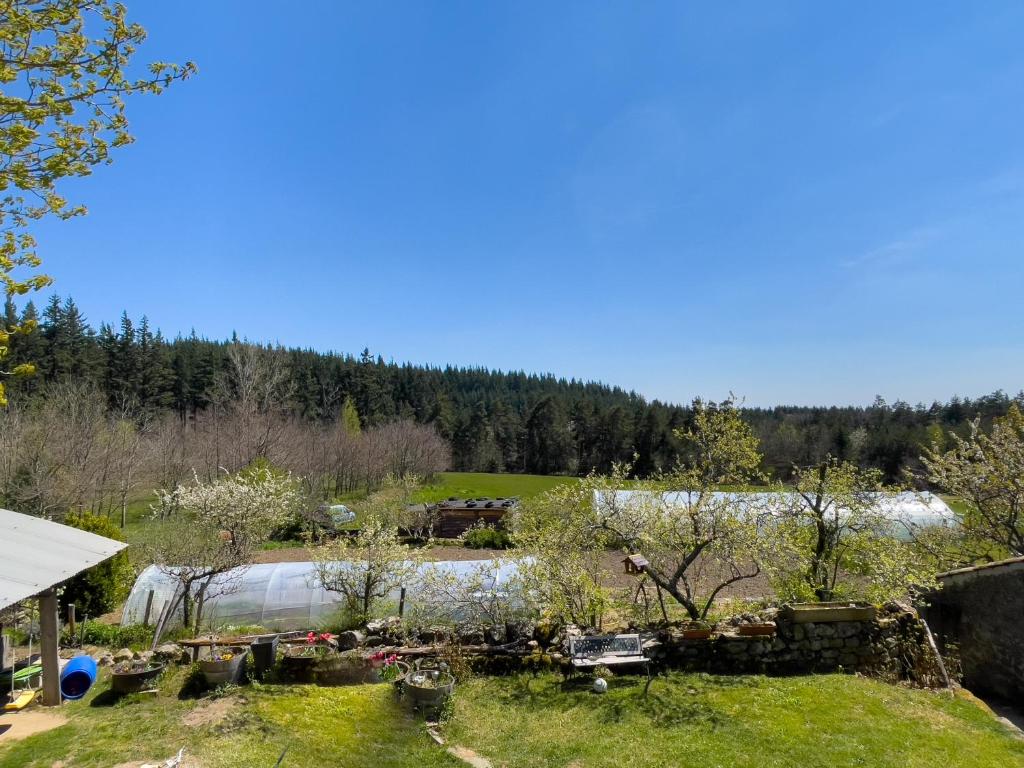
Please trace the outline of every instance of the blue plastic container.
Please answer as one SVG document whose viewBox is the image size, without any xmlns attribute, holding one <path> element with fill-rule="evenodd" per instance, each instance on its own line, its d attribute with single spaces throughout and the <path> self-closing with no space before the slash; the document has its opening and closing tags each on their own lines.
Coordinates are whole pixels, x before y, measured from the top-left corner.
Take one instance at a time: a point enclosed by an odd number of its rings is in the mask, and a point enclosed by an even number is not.
<svg viewBox="0 0 1024 768">
<path fill-rule="evenodd" d="M 97 672 L 97 665 L 95 660 L 87 655 L 80 655 L 69 660 L 62 671 L 60 678 L 60 687 L 63 698 L 69 700 L 77 700 L 83 697 L 96 680 Z"/>
</svg>

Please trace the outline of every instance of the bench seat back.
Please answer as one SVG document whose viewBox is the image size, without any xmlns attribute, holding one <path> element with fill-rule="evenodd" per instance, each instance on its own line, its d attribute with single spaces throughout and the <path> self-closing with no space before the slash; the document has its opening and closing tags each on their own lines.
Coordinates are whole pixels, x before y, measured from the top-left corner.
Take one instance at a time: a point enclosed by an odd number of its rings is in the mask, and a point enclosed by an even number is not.
<svg viewBox="0 0 1024 768">
<path fill-rule="evenodd" d="M 570 638 L 570 655 L 573 659 L 582 658 L 633 657 L 643 656 L 642 642 L 638 634 L 625 634 L 621 635 L 607 635 Z"/>
</svg>

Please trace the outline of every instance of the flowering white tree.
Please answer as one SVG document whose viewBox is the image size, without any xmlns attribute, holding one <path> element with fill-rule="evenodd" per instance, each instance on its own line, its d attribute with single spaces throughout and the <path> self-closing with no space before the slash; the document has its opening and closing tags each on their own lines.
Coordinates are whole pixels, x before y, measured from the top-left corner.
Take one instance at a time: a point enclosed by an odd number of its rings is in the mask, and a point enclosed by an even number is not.
<svg viewBox="0 0 1024 768">
<path fill-rule="evenodd" d="M 182 603 L 185 625 L 190 627 L 192 620 L 192 601 L 197 597 L 207 599 L 237 589 L 244 567 L 250 563 L 254 552 L 268 539 L 271 532 L 299 508 L 303 502 L 298 483 L 290 475 L 275 473 L 265 468 L 258 468 L 203 484 L 195 475 L 193 483 L 157 492 L 157 502 L 153 507 L 158 522 L 151 528 L 151 538 L 146 548 L 154 564 L 177 583 L 176 600 Z M 214 577 L 232 572 L 233 578 L 222 578 L 212 587 Z"/>
<path fill-rule="evenodd" d="M 598 625 L 611 600 L 611 591 L 606 585 L 605 552 L 614 542 L 594 523 L 593 502 L 596 494 L 606 495 L 628 483 L 623 467 L 617 465 L 610 477 L 591 475 L 578 481 L 559 485 L 545 493 L 521 502 L 512 513 L 513 538 L 518 551 L 526 556 L 520 565 L 522 575 L 528 582 L 530 590 L 547 614 L 572 623 Z"/>
<path fill-rule="evenodd" d="M 961 511 L 956 509 L 961 534 L 958 549 L 948 559 L 963 562 L 991 560 L 1010 555 L 1024 555 L 1024 415 L 1014 403 L 1004 417 L 995 419 L 990 434 L 982 433 L 978 420 L 971 424 L 971 435 L 965 439 L 954 435 L 954 448 L 943 453 L 937 445 L 922 457 L 930 482 L 962 500 L 967 506 Z"/>
</svg>

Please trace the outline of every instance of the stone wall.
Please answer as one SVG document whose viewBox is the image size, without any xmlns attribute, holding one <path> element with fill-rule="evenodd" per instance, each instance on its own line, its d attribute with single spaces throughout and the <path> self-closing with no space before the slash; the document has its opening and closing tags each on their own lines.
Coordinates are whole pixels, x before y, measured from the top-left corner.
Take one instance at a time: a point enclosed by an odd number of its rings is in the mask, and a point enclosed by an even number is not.
<svg viewBox="0 0 1024 768">
<path fill-rule="evenodd" d="M 857 672 L 891 680 L 912 680 L 925 685 L 941 684 L 934 672 L 934 656 L 928 647 L 922 623 L 914 610 L 894 603 L 881 607 L 873 620 L 808 623 L 796 623 L 775 610 L 722 622 L 709 639 L 687 639 L 679 626 L 654 630 L 634 629 L 643 638 L 645 651 L 658 667 L 727 674 L 758 673 L 783 675 L 842 671 Z M 405 652 L 420 648 L 425 651 L 454 643 L 473 656 L 478 670 L 496 673 L 523 668 L 556 668 L 569 663 L 569 638 L 585 634 L 597 634 L 596 630 L 547 624 L 509 626 L 501 629 L 465 626 L 455 630 L 440 627 L 413 629 L 394 619 L 371 624 L 365 633 L 347 633 L 338 639 L 343 647 L 405 647 Z M 771 636 L 740 636 L 738 623 L 772 623 L 776 629 Z"/>
<path fill-rule="evenodd" d="M 1010 701 L 1024 701 L 1024 557 L 980 567 L 955 571 L 940 576 L 941 590 L 931 595 L 926 618 L 941 647 L 952 652 L 954 644 L 959 657 L 965 686 L 980 693 L 994 694 Z"/>
<path fill-rule="evenodd" d="M 925 674 L 921 664 L 929 654 L 922 624 L 914 611 L 890 604 L 874 620 L 813 623 L 793 623 L 781 615 L 773 617 L 777 630 L 773 636 L 739 636 L 734 628 L 706 639 L 687 640 L 680 629 L 660 630 L 646 645 L 648 653 L 653 659 L 671 668 L 729 674 L 734 673 L 799 674 L 841 671 L 858 672 L 888 679 L 919 679 Z"/>
</svg>

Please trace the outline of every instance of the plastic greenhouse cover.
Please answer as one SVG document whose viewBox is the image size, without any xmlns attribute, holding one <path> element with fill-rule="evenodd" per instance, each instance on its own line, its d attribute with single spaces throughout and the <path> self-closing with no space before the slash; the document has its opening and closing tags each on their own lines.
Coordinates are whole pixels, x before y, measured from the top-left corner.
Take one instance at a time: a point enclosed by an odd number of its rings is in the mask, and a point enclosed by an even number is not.
<svg viewBox="0 0 1024 768">
<path fill-rule="evenodd" d="M 342 599 L 339 594 L 325 590 L 317 584 L 315 562 L 283 562 L 270 564 L 255 564 L 214 577 L 208 590 L 211 597 L 204 602 L 203 621 L 215 626 L 257 625 L 278 630 L 304 629 L 321 625 L 337 610 Z M 122 625 L 138 624 L 143 621 L 149 590 L 154 593 L 149 622 L 155 623 L 163 608 L 174 597 L 176 581 L 152 564 L 140 574 L 133 587 L 123 610 Z M 484 586 L 491 591 L 514 577 L 518 570 L 519 561 L 508 559 L 493 560 L 445 561 L 420 564 L 418 571 L 422 573 L 429 568 L 436 568 L 461 576 L 477 573 L 480 568 L 495 565 L 494 573 Z M 416 600 L 415 581 L 407 587 L 406 603 L 411 606 Z M 390 597 L 396 606 L 399 598 L 399 590 L 395 590 Z M 226 594 L 216 594 L 229 584 L 231 588 Z M 179 608 L 177 622 L 181 622 L 181 612 Z"/>
<path fill-rule="evenodd" d="M 913 492 L 885 493 L 874 493 L 877 512 L 893 522 L 898 522 L 910 527 L 939 526 L 956 526 L 956 516 L 950 507 L 939 497 L 929 492 Z M 698 493 L 689 491 L 672 491 L 661 494 L 645 491 L 616 490 L 611 492 L 595 491 L 595 503 L 598 507 L 607 509 L 613 506 L 647 505 L 668 507 L 687 506 L 697 502 Z M 794 501 L 795 493 L 789 492 L 711 492 L 714 501 L 727 501 L 734 504 L 739 514 L 765 512 L 776 514 Z"/>
</svg>

